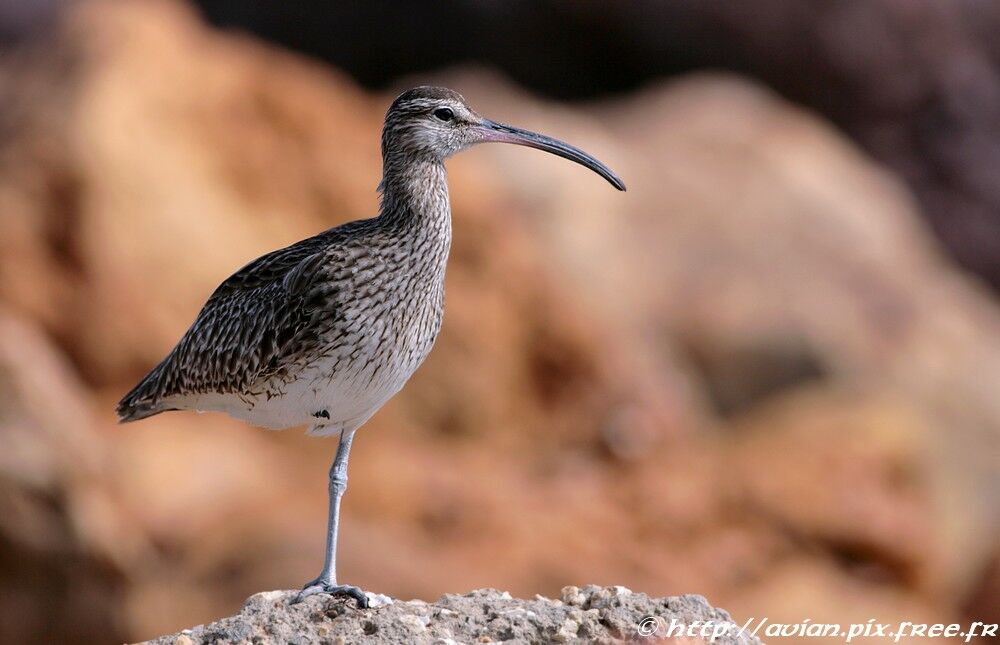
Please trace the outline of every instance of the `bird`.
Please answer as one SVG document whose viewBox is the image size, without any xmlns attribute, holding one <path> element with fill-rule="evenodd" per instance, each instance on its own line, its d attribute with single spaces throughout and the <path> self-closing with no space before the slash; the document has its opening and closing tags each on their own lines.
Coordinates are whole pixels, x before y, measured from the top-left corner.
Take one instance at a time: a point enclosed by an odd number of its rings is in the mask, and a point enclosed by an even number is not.
<svg viewBox="0 0 1000 645">
<path fill-rule="evenodd" d="M 479 143 L 496 142 L 528 146 L 563 157 L 594 171 L 621 192 L 626 186 L 612 170 L 592 156 L 560 140 L 484 118 L 474 111 L 462 95 L 448 88 L 423 86 L 410 89 L 397 96 L 386 112 L 381 139 L 382 169 L 378 215 L 341 224 L 249 262 L 217 287 L 174 348 L 118 402 L 116 412 L 121 423 L 133 422 L 172 410 L 219 411 L 255 426 L 277 430 L 307 425 L 307 434 L 339 438 L 328 478 L 329 503 L 324 564 L 319 575 L 301 588 L 293 602 L 318 594 L 353 598 L 359 607 L 368 607 L 368 597 L 359 587 L 338 583 L 336 560 L 341 501 L 347 489 L 349 455 L 356 431 L 384 404 L 400 390 L 430 352 L 442 325 L 445 274 L 453 228 L 444 160 Z"/>
</svg>

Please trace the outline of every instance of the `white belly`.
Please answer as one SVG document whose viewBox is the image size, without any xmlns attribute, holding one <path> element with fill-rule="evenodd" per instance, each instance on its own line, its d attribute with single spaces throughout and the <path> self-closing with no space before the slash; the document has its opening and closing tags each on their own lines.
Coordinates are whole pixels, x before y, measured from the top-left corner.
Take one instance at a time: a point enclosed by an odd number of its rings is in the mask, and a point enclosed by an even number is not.
<svg viewBox="0 0 1000 645">
<path fill-rule="evenodd" d="M 203 394 L 182 402 L 181 407 L 203 411 L 220 411 L 259 427 L 277 430 L 309 424 L 309 434 L 323 436 L 359 427 L 402 388 L 429 353 L 436 334 L 418 343 L 412 336 L 389 341 L 381 334 L 368 330 L 364 339 L 348 345 L 354 348 L 353 356 L 342 354 L 325 357 L 296 374 L 293 380 L 263 383 L 259 394 L 249 395 L 225 394 Z"/>
<path fill-rule="evenodd" d="M 191 400 L 184 407 L 201 411 L 220 411 L 259 427 L 276 430 L 307 424 L 312 426 L 308 434 L 323 435 L 338 433 L 345 428 L 351 429 L 359 427 L 401 389 L 418 365 L 408 369 L 388 369 L 383 366 L 379 373 L 372 374 L 372 369 L 336 373 L 331 376 L 329 369 L 333 364 L 333 359 L 319 363 L 304 371 L 293 381 L 279 385 L 276 393 L 270 395 L 244 396 L 232 394 L 205 394 Z"/>
</svg>

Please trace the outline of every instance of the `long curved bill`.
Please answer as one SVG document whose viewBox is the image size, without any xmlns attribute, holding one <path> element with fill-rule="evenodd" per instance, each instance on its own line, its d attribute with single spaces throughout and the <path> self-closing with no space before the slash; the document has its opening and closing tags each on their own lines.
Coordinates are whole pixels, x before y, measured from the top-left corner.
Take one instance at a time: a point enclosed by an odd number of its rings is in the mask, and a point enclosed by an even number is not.
<svg viewBox="0 0 1000 645">
<path fill-rule="evenodd" d="M 623 181 L 607 166 L 592 156 L 573 146 L 553 138 L 533 132 L 485 119 L 480 125 L 482 141 L 508 143 L 530 147 L 545 151 L 575 162 L 588 168 L 603 177 L 617 189 L 625 192 L 626 187 Z"/>
</svg>

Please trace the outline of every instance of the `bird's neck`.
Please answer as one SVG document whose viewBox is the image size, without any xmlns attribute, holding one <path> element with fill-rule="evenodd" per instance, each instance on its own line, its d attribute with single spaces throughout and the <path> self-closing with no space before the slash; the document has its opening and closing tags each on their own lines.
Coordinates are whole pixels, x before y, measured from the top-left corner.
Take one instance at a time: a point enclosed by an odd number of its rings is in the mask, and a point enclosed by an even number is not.
<svg viewBox="0 0 1000 645">
<path fill-rule="evenodd" d="M 450 207 L 446 169 L 440 160 L 405 158 L 390 155 L 385 158 L 383 179 L 380 188 L 382 195 L 380 211 L 380 218 L 386 225 L 410 227 L 438 233 L 450 241 L 451 227 Z"/>
</svg>

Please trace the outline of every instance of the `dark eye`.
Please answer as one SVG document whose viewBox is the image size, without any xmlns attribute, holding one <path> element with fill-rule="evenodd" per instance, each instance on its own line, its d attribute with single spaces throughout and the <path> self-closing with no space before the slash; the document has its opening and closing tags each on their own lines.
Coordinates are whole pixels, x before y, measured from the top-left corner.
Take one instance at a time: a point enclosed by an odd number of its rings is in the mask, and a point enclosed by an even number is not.
<svg viewBox="0 0 1000 645">
<path fill-rule="evenodd" d="M 438 119 L 445 122 L 450 121 L 454 118 L 454 113 L 452 109 L 445 107 L 436 109 L 432 114 Z"/>
</svg>

